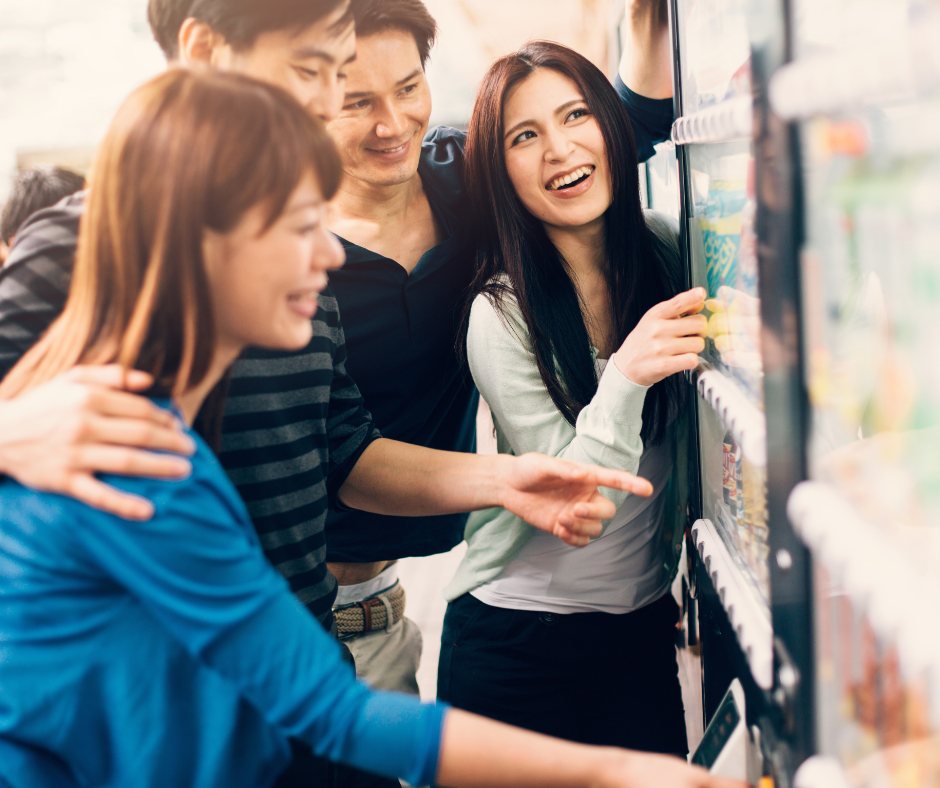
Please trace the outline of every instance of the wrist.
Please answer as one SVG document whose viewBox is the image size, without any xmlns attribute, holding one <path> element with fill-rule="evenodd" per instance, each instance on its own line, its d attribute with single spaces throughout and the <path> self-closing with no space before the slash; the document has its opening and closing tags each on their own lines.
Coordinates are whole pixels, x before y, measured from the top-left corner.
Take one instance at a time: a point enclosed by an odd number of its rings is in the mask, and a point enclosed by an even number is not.
<svg viewBox="0 0 940 788">
<path fill-rule="evenodd" d="M 487 468 L 487 482 L 484 487 L 486 500 L 479 508 L 492 508 L 497 507 L 506 508 L 512 488 L 509 480 L 513 473 L 515 463 L 519 460 L 516 456 L 508 454 L 488 455 L 487 459 L 491 460 Z"/>
<path fill-rule="evenodd" d="M 623 788 L 623 775 L 628 770 L 631 753 L 621 749 L 610 747 L 596 747 L 588 778 L 588 785 L 592 788 Z"/>
</svg>

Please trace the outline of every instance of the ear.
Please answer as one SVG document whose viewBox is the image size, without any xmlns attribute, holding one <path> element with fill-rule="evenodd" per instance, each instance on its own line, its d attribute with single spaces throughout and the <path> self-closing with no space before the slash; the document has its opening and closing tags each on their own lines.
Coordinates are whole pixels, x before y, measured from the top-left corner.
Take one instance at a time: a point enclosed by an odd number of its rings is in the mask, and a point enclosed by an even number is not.
<svg viewBox="0 0 940 788">
<path fill-rule="evenodd" d="M 182 65 L 187 66 L 198 64 L 215 64 L 221 52 L 227 45 L 223 37 L 208 24 L 191 17 L 185 20 L 180 29 L 178 42 L 179 46 L 179 60 Z"/>
</svg>

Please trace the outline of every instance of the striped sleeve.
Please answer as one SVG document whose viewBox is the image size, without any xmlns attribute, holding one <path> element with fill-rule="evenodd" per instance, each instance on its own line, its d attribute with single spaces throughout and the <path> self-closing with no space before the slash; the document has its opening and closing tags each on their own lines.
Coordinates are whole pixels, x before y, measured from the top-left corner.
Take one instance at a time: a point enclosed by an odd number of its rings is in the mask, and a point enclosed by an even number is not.
<svg viewBox="0 0 940 788">
<path fill-rule="evenodd" d="M 380 436 L 364 406 L 359 390 L 345 369 L 345 343 L 336 300 L 329 289 L 320 297 L 320 307 L 313 321 L 314 337 L 304 350 L 292 353 L 250 350 L 235 364 L 223 425 L 223 446 L 220 458 L 250 512 L 267 557 L 289 583 L 295 594 L 319 620 L 328 622 L 337 584 L 326 568 L 324 528 L 328 505 L 367 446 Z"/>
<path fill-rule="evenodd" d="M 0 272 L 0 380 L 4 377 L 36 342 L 62 312 L 67 298 L 75 258 L 80 220 L 84 210 L 84 193 L 80 193 L 33 215 L 18 232 L 6 266 Z"/>
</svg>

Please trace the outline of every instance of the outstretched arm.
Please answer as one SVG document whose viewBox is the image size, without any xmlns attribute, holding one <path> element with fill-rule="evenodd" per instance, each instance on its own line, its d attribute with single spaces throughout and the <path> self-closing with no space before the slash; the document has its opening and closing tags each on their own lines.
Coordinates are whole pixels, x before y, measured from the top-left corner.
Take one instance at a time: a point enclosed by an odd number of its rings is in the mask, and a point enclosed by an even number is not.
<svg viewBox="0 0 940 788">
<path fill-rule="evenodd" d="M 366 449 L 338 493 L 344 505 L 374 513 L 419 516 L 472 511 L 501 506 L 537 528 L 556 535 L 568 544 L 585 546 L 591 537 L 601 534 L 601 521 L 612 518 L 617 508 L 597 491 L 600 486 L 619 489 L 643 496 L 652 495 L 651 483 L 631 474 L 534 454 L 488 456 L 439 451 L 380 438 Z"/>
<path fill-rule="evenodd" d="M 625 85 L 638 95 L 653 99 L 667 99 L 673 96 L 672 68 L 672 45 L 669 30 L 667 0 L 625 0 L 625 22 L 627 30 L 625 49 L 619 68 L 619 74 Z"/>
<path fill-rule="evenodd" d="M 743 783 L 714 776 L 677 758 L 610 748 L 592 747 L 556 739 L 526 731 L 451 708 L 446 717 L 441 743 L 437 784 L 443 786 L 474 786 L 478 788 L 495 788 L 499 786 L 515 786 L 519 788 L 572 788 L 579 785 L 599 788 L 745 788 Z"/>
</svg>

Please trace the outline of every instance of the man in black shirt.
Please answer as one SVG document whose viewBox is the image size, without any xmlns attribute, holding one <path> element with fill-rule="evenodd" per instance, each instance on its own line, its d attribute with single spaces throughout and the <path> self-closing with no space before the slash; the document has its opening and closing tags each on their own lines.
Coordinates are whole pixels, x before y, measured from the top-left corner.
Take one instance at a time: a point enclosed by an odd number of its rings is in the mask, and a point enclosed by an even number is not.
<svg viewBox="0 0 940 788">
<path fill-rule="evenodd" d="M 432 98 L 424 70 L 436 33 L 436 24 L 421 0 L 356 0 L 357 60 L 348 69 L 346 100 L 338 117 L 327 124 L 343 159 L 345 178 L 330 208 L 329 225 L 341 237 L 347 256 L 346 265 L 329 276 L 342 315 L 348 352 L 347 368 L 356 382 L 375 423 L 384 436 L 427 447 L 474 452 L 477 397 L 469 373 L 461 368 L 455 348 L 457 325 L 473 268 L 474 240 L 463 182 L 464 132 L 442 126 L 428 132 Z M 404 616 L 404 592 L 397 579 L 396 559 L 448 551 L 462 540 L 466 514 L 419 519 L 346 511 L 327 514 L 326 559 L 340 586 L 335 611 L 342 639 L 355 655 L 358 674 L 375 687 L 417 693 L 416 672 L 421 651 L 419 628 Z M 637 70 L 651 31 L 643 28 L 641 19 L 631 48 L 622 65 L 622 75 L 657 98 L 634 94 L 619 77 L 616 85 L 633 122 L 637 146 L 643 161 L 653 154 L 653 144 L 668 137 L 673 117 L 668 60 L 664 70 L 668 85 L 649 84 Z M 385 613 L 377 626 L 370 612 Z"/>
</svg>

